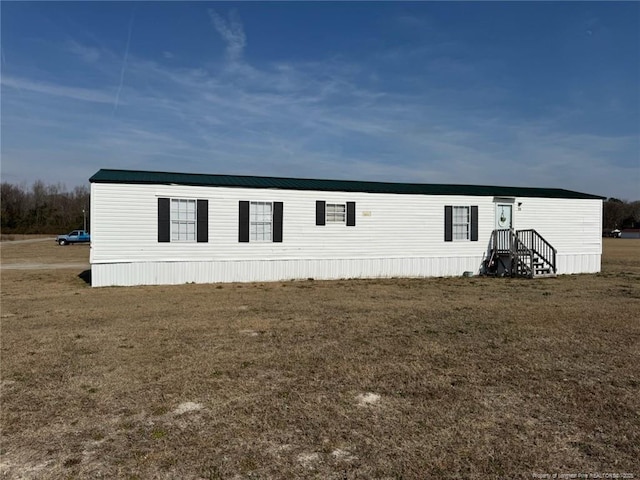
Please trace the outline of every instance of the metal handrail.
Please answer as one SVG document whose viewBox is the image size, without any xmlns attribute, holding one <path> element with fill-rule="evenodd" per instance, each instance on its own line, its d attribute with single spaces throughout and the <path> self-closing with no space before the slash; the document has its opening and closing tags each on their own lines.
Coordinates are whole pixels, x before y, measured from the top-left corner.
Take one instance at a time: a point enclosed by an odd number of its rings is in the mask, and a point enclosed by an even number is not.
<svg viewBox="0 0 640 480">
<path fill-rule="evenodd" d="M 513 234 L 512 230 L 508 229 L 497 229 L 492 231 L 492 243 L 491 248 L 495 248 L 499 251 L 506 252 L 511 250 L 511 237 Z"/>
<path fill-rule="evenodd" d="M 517 275 L 519 267 L 523 266 L 527 268 L 529 272 L 530 277 L 533 273 L 533 252 L 517 235 L 512 229 L 497 229 L 492 231 L 491 242 L 490 248 L 499 253 L 508 253 L 510 258 L 509 273 L 512 276 Z"/>
<path fill-rule="evenodd" d="M 513 258 L 512 267 L 516 271 L 512 273 L 518 274 L 518 267 L 522 264 L 528 268 L 528 276 L 533 277 L 534 270 L 533 267 L 533 258 L 534 256 L 532 250 L 521 240 L 517 234 L 512 231 L 512 254 Z M 527 256 L 529 261 L 527 266 L 526 260 Z"/>
<path fill-rule="evenodd" d="M 556 273 L 556 262 L 557 250 L 534 229 L 527 229 L 525 230 L 518 230 L 516 233 L 518 237 L 522 239 L 525 244 L 541 259 L 551 266 L 554 274 Z"/>
</svg>

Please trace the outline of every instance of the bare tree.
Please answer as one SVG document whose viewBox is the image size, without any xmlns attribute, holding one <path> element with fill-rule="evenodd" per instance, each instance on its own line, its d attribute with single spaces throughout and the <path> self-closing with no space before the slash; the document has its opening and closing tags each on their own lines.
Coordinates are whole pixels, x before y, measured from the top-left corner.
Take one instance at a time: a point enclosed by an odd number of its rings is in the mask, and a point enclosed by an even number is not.
<svg viewBox="0 0 640 480">
<path fill-rule="evenodd" d="M 4 181 L 1 185 L 0 200 L 2 233 L 60 233 L 71 229 L 83 227 L 85 215 L 87 215 L 87 228 L 89 222 L 88 213 L 90 202 L 90 192 L 87 186 L 79 186 L 70 191 L 62 184 L 47 185 L 40 180 L 33 183 L 30 189 L 24 185 L 14 185 Z"/>
<path fill-rule="evenodd" d="M 27 208 L 27 196 L 23 187 L 17 186 L 3 181 L 0 187 L 0 204 L 1 226 L 3 232 L 8 231 L 12 232 L 20 229 L 25 223 Z"/>
<path fill-rule="evenodd" d="M 603 204 L 603 229 L 609 230 L 627 228 L 636 228 L 640 226 L 640 201 L 628 202 L 615 198 L 608 198 Z"/>
</svg>

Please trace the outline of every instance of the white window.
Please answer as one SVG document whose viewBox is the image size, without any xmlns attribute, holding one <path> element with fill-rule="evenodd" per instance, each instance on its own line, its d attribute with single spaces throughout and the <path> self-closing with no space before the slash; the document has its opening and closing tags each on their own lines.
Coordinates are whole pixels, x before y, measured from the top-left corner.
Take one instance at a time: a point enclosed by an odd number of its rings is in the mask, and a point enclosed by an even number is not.
<svg viewBox="0 0 640 480">
<path fill-rule="evenodd" d="M 470 207 L 466 206 L 453 206 L 452 231 L 454 241 L 466 240 L 470 240 Z"/>
<path fill-rule="evenodd" d="M 346 204 L 334 204 L 326 203 L 326 223 L 345 223 L 346 219 Z"/>
<path fill-rule="evenodd" d="M 171 199 L 171 208 L 170 212 L 171 226 L 171 242 L 196 242 L 196 200 L 184 199 Z"/>
<path fill-rule="evenodd" d="M 265 242 L 272 242 L 272 230 L 273 210 L 271 202 L 250 202 L 250 227 L 249 231 L 250 235 L 250 241 Z"/>
</svg>

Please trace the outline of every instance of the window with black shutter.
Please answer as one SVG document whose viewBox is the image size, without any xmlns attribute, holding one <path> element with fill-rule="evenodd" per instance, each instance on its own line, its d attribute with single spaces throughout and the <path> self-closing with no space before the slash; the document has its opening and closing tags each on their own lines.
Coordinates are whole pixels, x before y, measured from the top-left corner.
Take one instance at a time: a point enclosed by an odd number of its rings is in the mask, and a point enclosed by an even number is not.
<svg viewBox="0 0 640 480">
<path fill-rule="evenodd" d="M 162 197 L 158 199 L 158 242 L 195 242 L 204 243 L 208 242 L 208 200 L 195 199 L 171 198 Z"/>
<path fill-rule="evenodd" d="M 444 206 L 444 238 L 445 242 L 458 241 L 478 241 L 478 206 Z"/>
<path fill-rule="evenodd" d="M 324 201 L 317 200 L 316 203 L 316 226 L 322 226 L 330 224 L 342 224 L 348 226 L 355 226 L 355 202 L 337 203 L 328 203 Z"/>
<path fill-rule="evenodd" d="M 269 202 L 239 201 L 239 242 L 245 243 L 254 242 L 268 242 L 281 243 L 283 240 L 283 202 Z"/>
</svg>

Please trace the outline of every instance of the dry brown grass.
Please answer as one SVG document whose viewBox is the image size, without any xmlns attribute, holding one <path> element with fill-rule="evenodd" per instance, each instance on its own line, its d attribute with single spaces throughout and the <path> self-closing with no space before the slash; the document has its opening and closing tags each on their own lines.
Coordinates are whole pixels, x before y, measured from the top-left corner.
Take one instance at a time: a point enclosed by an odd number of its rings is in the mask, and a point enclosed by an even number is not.
<svg viewBox="0 0 640 480">
<path fill-rule="evenodd" d="M 40 236 L 26 235 L 21 238 L 17 238 L 13 241 L 4 241 L 0 243 L 0 252 L 1 260 L 3 265 L 12 264 L 47 264 L 84 263 L 89 264 L 89 244 L 76 244 L 64 246 L 59 246 L 55 241 L 55 236 Z"/>
<path fill-rule="evenodd" d="M 11 242 L 15 241 L 36 239 L 43 238 L 49 238 L 53 239 L 57 235 L 45 234 L 6 234 L 2 233 L 0 236 L 0 242 Z"/>
<path fill-rule="evenodd" d="M 2 447 L 0 461 L 3 478 L 277 478 L 359 479 L 376 478 L 532 478 L 535 473 L 631 473 L 638 479 L 640 451 L 640 241 L 606 239 L 603 273 L 538 280 L 463 278 L 170 286 L 91 289 L 74 270 L 2 271 Z M 83 247 L 60 247 L 48 242 L 21 246 L 18 254 L 2 246 L 2 259 L 33 257 L 75 262 Z"/>
</svg>

